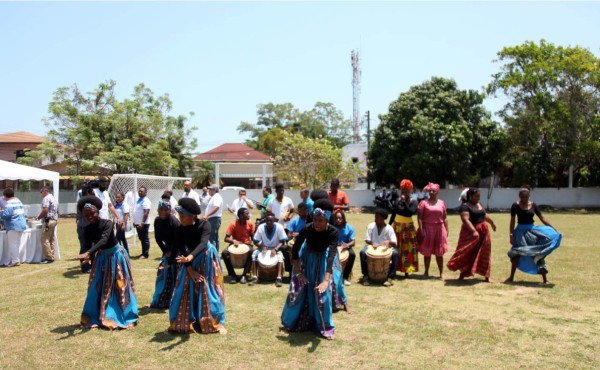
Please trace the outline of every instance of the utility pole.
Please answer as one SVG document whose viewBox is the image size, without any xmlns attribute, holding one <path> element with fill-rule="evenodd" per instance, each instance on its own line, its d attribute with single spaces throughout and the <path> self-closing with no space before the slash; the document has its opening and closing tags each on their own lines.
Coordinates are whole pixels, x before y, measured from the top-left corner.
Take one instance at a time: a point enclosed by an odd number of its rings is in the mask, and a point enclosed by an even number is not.
<svg viewBox="0 0 600 370">
<path fill-rule="evenodd" d="M 369 178 L 368 159 L 368 155 L 370 147 L 370 111 L 366 111 L 367 129 L 367 175 L 367 179 Z M 371 185 L 369 180 L 367 180 L 367 190 L 370 190 L 371 188 L 370 184 Z"/>
</svg>

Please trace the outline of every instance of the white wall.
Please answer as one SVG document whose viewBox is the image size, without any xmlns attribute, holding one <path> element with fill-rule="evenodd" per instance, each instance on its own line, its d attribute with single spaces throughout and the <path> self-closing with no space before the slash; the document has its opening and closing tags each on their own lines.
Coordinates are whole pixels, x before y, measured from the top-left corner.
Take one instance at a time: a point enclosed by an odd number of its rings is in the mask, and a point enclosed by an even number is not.
<svg viewBox="0 0 600 370">
<path fill-rule="evenodd" d="M 538 188 L 531 191 L 531 199 L 541 206 L 550 206 L 556 208 L 600 208 L 600 188 Z M 518 199 L 519 188 L 494 188 L 488 203 L 487 197 L 488 189 L 481 189 L 481 203 L 491 209 L 509 209 L 512 203 Z M 381 190 L 344 190 L 348 195 L 351 206 L 360 207 L 373 207 L 375 195 Z M 39 192 L 35 191 L 31 195 L 17 194 L 26 206 L 27 216 L 32 217 L 37 216 L 40 211 L 40 203 L 34 203 L 33 199 L 38 198 L 41 203 Z M 460 205 L 458 199 L 462 189 L 441 189 L 439 197 L 445 201 L 449 209 L 456 208 Z M 64 215 L 76 213 L 76 202 L 62 202 L 59 206 L 60 214 Z M 225 204 L 230 204 L 238 197 L 238 192 L 233 190 L 223 191 L 221 189 L 220 193 L 224 199 Z M 263 202 L 262 190 L 257 189 L 247 190 L 247 196 L 254 201 Z M 291 198 L 296 205 L 300 202 L 300 191 L 286 189 L 285 195 Z M 60 199 L 64 198 L 61 190 Z"/>
</svg>

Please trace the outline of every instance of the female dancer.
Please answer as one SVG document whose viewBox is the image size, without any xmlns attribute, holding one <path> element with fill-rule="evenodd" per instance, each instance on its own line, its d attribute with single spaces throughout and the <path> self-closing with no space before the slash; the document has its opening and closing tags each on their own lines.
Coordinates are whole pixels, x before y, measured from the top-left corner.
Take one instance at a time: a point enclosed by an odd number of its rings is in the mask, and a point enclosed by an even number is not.
<svg viewBox="0 0 600 370">
<path fill-rule="evenodd" d="M 172 264 L 174 259 L 178 264 L 178 275 L 169 312 L 170 325 L 169 331 L 179 333 L 215 333 L 226 334 L 225 324 L 225 315 L 223 279 L 218 252 L 209 241 L 211 230 L 209 222 L 196 217 L 202 212 L 197 202 L 191 198 L 181 198 L 177 209 L 181 224 L 176 233 L 169 264 Z M 175 258 L 176 252 L 180 255 Z"/>
<path fill-rule="evenodd" d="M 169 264 L 174 243 L 176 233 L 180 223 L 176 217 L 172 215 L 171 208 L 171 204 L 167 196 L 167 199 L 161 199 L 158 204 L 158 216 L 154 221 L 155 241 L 163 253 L 161 261 L 158 267 L 154 294 L 151 302 L 149 306 L 152 308 L 169 308 L 177 273 L 177 264 Z"/>
<path fill-rule="evenodd" d="M 490 224 L 495 232 L 496 228 L 494 223 L 486 213 L 485 209 L 479 202 L 481 194 L 478 189 L 472 188 L 463 191 L 460 198 L 462 204 L 459 209 L 462 225 L 456 250 L 451 258 L 448 262 L 447 267 L 452 271 L 460 271 L 459 281 L 467 277 L 472 276 L 476 273 L 484 276 L 486 282 L 492 282 L 490 277 L 491 263 L 491 242 L 489 230 L 486 222 Z"/>
<path fill-rule="evenodd" d="M 102 201 L 94 196 L 84 196 L 78 202 L 77 207 L 89 224 L 84 231 L 84 237 L 87 251 L 76 256 L 76 259 L 85 260 L 95 253 L 88 283 L 88 290 L 81 317 L 81 324 L 88 328 L 104 327 L 109 329 L 122 328 L 131 328 L 138 321 L 138 311 L 129 257 L 128 253 L 117 241 L 114 233 L 112 220 L 99 219 L 98 211 L 102 208 Z"/>
<path fill-rule="evenodd" d="M 545 257 L 560 246 L 562 235 L 558 233 L 541 212 L 535 203 L 529 200 L 530 190 L 528 187 L 523 187 L 519 192 L 519 201 L 514 203 L 511 208 L 510 237 L 511 249 L 507 252 L 512 264 L 510 277 L 504 282 L 513 282 L 516 269 L 531 274 L 541 274 L 543 279 L 543 284 L 548 284 L 547 275 L 548 271 L 545 262 Z M 545 226 L 534 226 L 534 215 L 537 215 L 539 219 Z M 517 218 L 518 224 L 515 229 L 515 215 Z"/>
<path fill-rule="evenodd" d="M 431 255 L 435 255 L 439 271 L 440 279 L 443 279 L 443 255 L 447 252 L 448 248 L 447 238 L 448 236 L 448 225 L 445 202 L 437 198 L 440 188 L 439 184 L 430 183 L 423 189 L 429 193 L 429 199 L 422 200 L 418 207 L 418 220 L 419 228 L 417 237 L 421 240 L 418 250 L 424 257 L 425 270 L 424 275 L 429 277 L 429 269 L 431 261 Z"/>
<path fill-rule="evenodd" d="M 282 314 L 282 321 L 283 329 L 289 332 L 316 329 L 325 339 L 334 339 L 335 326 L 332 317 L 332 276 L 334 260 L 337 254 L 338 232 L 336 228 L 328 223 L 332 212 L 321 207 L 332 209 L 332 205 L 328 200 L 322 199 L 314 202 L 313 222 L 309 224 L 300 232 L 293 247 L 292 256 L 293 272 L 287 297 Z"/>
<path fill-rule="evenodd" d="M 397 268 L 408 277 L 409 273 L 418 272 L 418 254 L 416 242 L 416 232 L 412 218 L 415 213 L 417 213 L 418 203 L 416 199 L 411 199 L 410 194 L 413 188 L 413 183 L 407 179 L 403 179 L 400 183 L 401 195 L 393 205 L 392 215 L 390 219 L 390 225 L 392 225 L 396 234 L 399 255 L 399 259 Z"/>
</svg>

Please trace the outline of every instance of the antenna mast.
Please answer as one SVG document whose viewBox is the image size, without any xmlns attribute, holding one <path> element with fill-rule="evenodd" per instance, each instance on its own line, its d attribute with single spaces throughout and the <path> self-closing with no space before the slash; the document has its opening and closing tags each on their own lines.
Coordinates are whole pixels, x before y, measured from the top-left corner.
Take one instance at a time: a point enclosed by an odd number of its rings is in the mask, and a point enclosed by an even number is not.
<svg viewBox="0 0 600 370">
<path fill-rule="evenodd" d="M 360 143 L 360 131 L 362 120 L 359 104 L 360 98 L 360 82 L 361 76 L 360 63 L 359 52 L 352 49 L 351 56 L 351 61 L 353 72 L 352 86 L 353 88 L 353 143 Z"/>
</svg>

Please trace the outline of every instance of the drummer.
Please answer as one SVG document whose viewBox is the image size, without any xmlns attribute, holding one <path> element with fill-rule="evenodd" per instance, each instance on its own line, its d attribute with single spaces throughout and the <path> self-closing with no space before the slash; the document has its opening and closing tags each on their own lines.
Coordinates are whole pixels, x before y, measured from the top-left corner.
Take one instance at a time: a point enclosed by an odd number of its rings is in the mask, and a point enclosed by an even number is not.
<svg viewBox="0 0 600 370">
<path fill-rule="evenodd" d="M 348 260 L 343 272 L 344 285 L 351 285 L 350 279 L 350 275 L 352 271 L 355 260 L 355 252 L 353 248 L 355 245 L 355 231 L 353 226 L 347 223 L 345 213 L 342 209 L 335 214 L 335 226 L 337 227 L 339 235 L 338 247 L 342 250 L 348 250 L 349 255 Z"/>
<path fill-rule="evenodd" d="M 363 276 L 362 281 L 362 285 L 370 285 L 368 274 L 367 256 L 366 253 L 369 245 L 376 249 L 381 248 L 387 249 L 392 248 L 392 259 L 387 281 L 385 281 L 383 285 L 388 287 L 393 285 L 391 279 L 395 276 L 396 272 L 399 255 L 395 247 L 397 246 L 397 239 L 393 228 L 386 223 L 389 214 L 387 210 L 378 207 L 375 211 L 374 222 L 370 223 L 367 228 L 365 241 L 367 245 L 360 251 L 361 268 Z"/>
<path fill-rule="evenodd" d="M 287 233 L 289 242 L 295 239 L 308 222 L 309 209 L 307 203 L 301 202 L 297 207 L 298 216 L 291 221 L 288 225 Z M 282 250 L 284 257 L 284 266 L 286 271 L 291 273 L 292 268 L 291 259 L 291 246 L 285 245 Z"/>
<path fill-rule="evenodd" d="M 237 211 L 237 219 L 231 222 L 226 231 L 226 234 L 224 240 L 225 242 L 235 246 L 242 244 L 248 245 L 249 249 L 247 255 L 242 277 L 237 276 L 230 259 L 230 252 L 226 247 L 221 254 L 222 258 L 227 269 L 231 284 L 234 284 L 238 282 L 244 284 L 247 282 L 246 275 L 250 270 L 252 258 L 251 258 L 253 250 L 252 245 L 252 239 L 254 235 L 254 224 L 250 219 L 250 211 L 246 208 L 239 208 Z"/>
<path fill-rule="evenodd" d="M 276 218 L 273 213 L 267 212 L 266 217 L 266 222 L 259 226 L 254 236 L 253 240 L 258 249 L 252 253 L 252 280 L 249 285 L 253 285 L 257 279 L 257 261 L 260 253 L 270 253 L 271 257 L 277 257 L 277 268 L 278 270 L 275 284 L 278 288 L 282 286 L 282 275 L 284 267 L 284 258 L 281 250 L 283 246 L 288 240 L 284 229 L 282 225 L 276 222 Z"/>
</svg>

